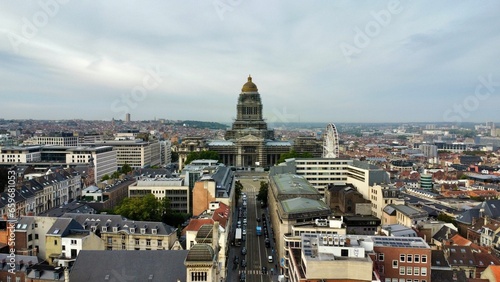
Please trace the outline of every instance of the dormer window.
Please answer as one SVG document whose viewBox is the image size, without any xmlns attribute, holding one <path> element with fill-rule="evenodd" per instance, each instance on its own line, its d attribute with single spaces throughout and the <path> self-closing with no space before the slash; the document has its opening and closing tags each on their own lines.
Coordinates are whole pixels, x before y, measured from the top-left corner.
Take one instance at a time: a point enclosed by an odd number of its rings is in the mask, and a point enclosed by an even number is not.
<svg viewBox="0 0 500 282">
<path fill-rule="evenodd" d="M 141 230 L 140 228 L 141 234 L 145 234 L 146 233 L 146 229 L 145 228 L 141 228 Z"/>
<path fill-rule="evenodd" d="M 113 227 L 113 232 L 117 232 L 118 231 L 118 227 Z"/>
<path fill-rule="evenodd" d="M 130 228 L 130 233 L 135 233 L 135 228 Z"/>
<path fill-rule="evenodd" d="M 157 229 L 154 228 L 150 231 L 152 231 L 152 234 L 157 234 Z"/>
<path fill-rule="evenodd" d="M 107 226 L 103 226 L 102 228 L 102 232 L 107 232 Z"/>
</svg>

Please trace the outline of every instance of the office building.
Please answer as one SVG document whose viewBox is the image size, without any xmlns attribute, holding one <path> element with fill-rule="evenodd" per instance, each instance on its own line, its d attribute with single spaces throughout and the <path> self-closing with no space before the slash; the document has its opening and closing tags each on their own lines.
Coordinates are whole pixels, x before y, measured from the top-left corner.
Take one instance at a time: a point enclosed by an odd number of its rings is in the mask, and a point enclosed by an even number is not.
<svg viewBox="0 0 500 282">
<path fill-rule="evenodd" d="M 154 177 L 141 176 L 136 183 L 129 186 L 129 197 L 141 197 L 147 194 L 153 194 L 155 198 L 161 200 L 166 197 L 170 200 L 170 206 L 173 211 L 184 213 L 191 213 L 190 206 L 190 191 L 188 186 L 184 184 L 184 178 L 178 178 Z"/>
</svg>

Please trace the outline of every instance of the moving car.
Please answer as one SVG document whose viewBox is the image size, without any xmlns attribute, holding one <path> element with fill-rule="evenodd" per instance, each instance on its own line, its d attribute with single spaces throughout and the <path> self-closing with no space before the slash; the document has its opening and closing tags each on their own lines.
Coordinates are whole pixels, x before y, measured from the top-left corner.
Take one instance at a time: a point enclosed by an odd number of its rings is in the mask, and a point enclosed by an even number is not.
<svg viewBox="0 0 500 282">
<path fill-rule="evenodd" d="M 272 256 L 268 256 L 268 261 L 269 263 L 273 263 L 273 257 Z"/>
</svg>

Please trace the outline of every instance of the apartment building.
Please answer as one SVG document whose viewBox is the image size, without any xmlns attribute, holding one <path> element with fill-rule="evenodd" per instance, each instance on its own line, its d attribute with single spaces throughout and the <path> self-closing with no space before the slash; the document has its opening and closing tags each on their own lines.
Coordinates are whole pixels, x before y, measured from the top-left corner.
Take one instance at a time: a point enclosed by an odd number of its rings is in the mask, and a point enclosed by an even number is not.
<svg viewBox="0 0 500 282">
<path fill-rule="evenodd" d="M 376 217 L 381 219 L 383 214 L 383 209 L 388 205 L 394 204 L 395 205 L 404 205 L 404 198 L 401 194 L 401 191 L 397 188 L 392 186 L 386 185 L 375 185 L 370 187 L 370 198 L 372 209 L 372 215 L 376 216 Z"/>
<path fill-rule="evenodd" d="M 384 225 L 399 224 L 410 228 L 416 226 L 418 223 L 427 221 L 430 215 L 424 210 L 408 205 L 398 205 L 392 204 L 385 206 L 382 218 L 382 224 Z"/>
<path fill-rule="evenodd" d="M 224 205 L 232 206 L 234 197 L 234 172 L 228 167 L 221 165 L 212 168 L 206 167 L 204 173 L 199 180 L 194 183 L 193 192 L 193 205 L 192 212 L 195 216 L 199 215 L 209 208 L 211 202 L 220 202 L 226 204 Z"/>
<path fill-rule="evenodd" d="M 298 224 L 308 222 L 310 223 L 319 218 L 327 218 L 331 213 L 330 208 L 321 199 L 322 197 L 318 191 L 302 176 L 290 174 L 276 174 L 270 176 L 268 199 L 268 206 L 270 219 L 274 228 L 274 232 L 276 240 L 276 248 L 278 257 L 284 257 L 284 241 L 283 236 L 292 232 L 292 227 Z"/>
<path fill-rule="evenodd" d="M 388 282 L 395 281 L 430 282 L 431 272 L 431 248 L 421 237 L 399 237 L 377 236 L 370 237 L 373 244 L 374 269 L 377 270 L 381 281 Z"/>
<path fill-rule="evenodd" d="M 37 256 L 45 261 L 46 255 L 46 240 L 45 236 L 56 221 L 58 219 L 54 217 L 28 216 L 23 216 L 18 221 L 16 225 L 15 232 L 16 254 Z"/>
<path fill-rule="evenodd" d="M 75 261 L 78 254 L 81 250 L 104 250 L 104 244 L 100 238 L 95 234 L 87 230 L 84 230 L 81 224 L 71 218 L 57 218 L 45 235 L 45 259 L 50 265 L 68 267 L 71 263 Z"/>
<path fill-rule="evenodd" d="M 123 218 L 119 215 L 89 214 L 67 213 L 63 217 L 72 218 L 82 225 L 84 230 L 89 230 L 101 237 L 106 250 L 167 250 L 181 248 L 177 236 L 177 229 L 161 222 L 134 221 Z"/>
<path fill-rule="evenodd" d="M 290 263 L 286 271 L 285 277 L 291 282 L 322 281 L 373 281 L 373 261 L 366 250 L 368 247 L 364 246 L 364 241 L 359 242 L 343 235 L 301 234 L 301 248 L 290 247 Z"/>
<path fill-rule="evenodd" d="M 17 217 L 24 215 L 31 214 L 37 215 L 45 212 L 54 207 L 58 207 L 68 202 L 81 196 L 81 176 L 70 169 L 65 170 L 61 169 L 56 170 L 40 177 L 36 177 L 19 183 L 18 188 L 15 193 L 16 213 Z M 0 198 L 0 215 L 7 215 L 8 200 L 9 196 L 5 191 Z"/>
</svg>

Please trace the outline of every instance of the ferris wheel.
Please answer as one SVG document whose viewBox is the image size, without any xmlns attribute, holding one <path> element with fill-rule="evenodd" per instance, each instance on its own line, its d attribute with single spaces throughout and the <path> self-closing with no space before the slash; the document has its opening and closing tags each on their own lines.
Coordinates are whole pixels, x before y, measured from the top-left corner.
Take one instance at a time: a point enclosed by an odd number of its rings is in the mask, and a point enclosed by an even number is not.
<svg viewBox="0 0 500 282">
<path fill-rule="evenodd" d="M 334 124 L 331 123 L 327 125 L 325 133 L 323 135 L 323 153 L 322 157 L 325 158 L 338 158 L 339 156 L 339 146 L 338 133 L 336 128 Z"/>
</svg>

